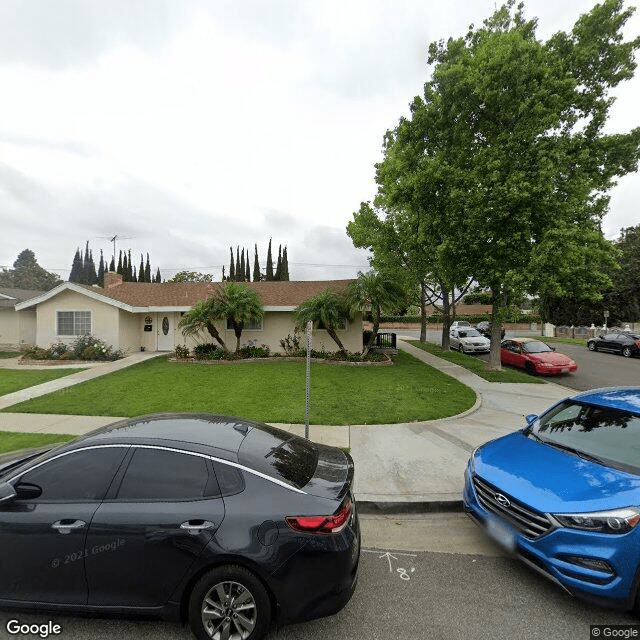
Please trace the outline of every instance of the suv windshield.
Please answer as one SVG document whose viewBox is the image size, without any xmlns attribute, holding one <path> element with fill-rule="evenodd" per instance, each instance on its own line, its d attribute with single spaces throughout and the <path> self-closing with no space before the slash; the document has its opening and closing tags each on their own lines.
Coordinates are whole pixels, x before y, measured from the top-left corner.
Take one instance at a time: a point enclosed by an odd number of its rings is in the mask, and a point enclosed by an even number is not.
<svg viewBox="0 0 640 640">
<path fill-rule="evenodd" d="M 614 468 L 640 475 L 640 417 L 620 410 L 608 407 L 585 405 L 570 401 L 565 401 L 542 416 L 527 432 L 532 433 L 545 442 L 571 448 L 577 451 L 602 460 Z"/>
</svg>

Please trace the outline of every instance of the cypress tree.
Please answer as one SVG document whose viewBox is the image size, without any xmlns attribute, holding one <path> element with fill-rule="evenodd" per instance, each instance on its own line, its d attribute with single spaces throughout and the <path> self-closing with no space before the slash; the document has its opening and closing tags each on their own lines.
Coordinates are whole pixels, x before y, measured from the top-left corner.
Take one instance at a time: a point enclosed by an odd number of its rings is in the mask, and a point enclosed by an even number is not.
<svg viewBox="0 0 640 640">
<path fill-rule="evenodd" d="M 281 249 L 281 245 L 279 245 L 278 257 L 277 262 L 276 270 L 274 279 L 277 281 L 281 280 L 282 270 L 282 262 Z"/>
<path fill-rule="evenodd" d="M 82 259 L 79 247 L 77 247 L 75 255 L 73 261 L 72 266 L 69 277 L 69 282 L 80 282 L 80 276 L 82 269 Z"/>
<path fill-rule="evenodd" d="M 112 256 L 109 267 L 109 271 L 111 272 L 115 272 L 116 271 L 115 262 L 115 258 L 116 257 Z"/>
<path fill-rule="evenodd" d="M 246 268 L 245 265 L 245 252 L 243 247 L 241 254 L 241 259 L 239 275 L 239 281 L 244 281 L 245 279 Z"/>
<path fill-rule="evenodd" d="M 157 271 L 155 278 L 155 282 L 157 283 L 161 283 L 162 282 L 161 277 L 160 270 L 158 266 Z"/>
<path fill-rule="evenodd" d="M 236 251 L 236 262 L 235 267 L 236 265 L 235 276 L 235 281 L 240 281 L 240 259 L 239 246 L 237 246 Z"/>
<path fill-rule="evenodd" d="M 143 254 L 141 252 L 141 258 L 140 265 L 138 271 L 138 282 L 145 282 L 145 270 Z"/>
<path fill-rule="evenodd" d="M 225 267 L 223 264 L 222 269 L 222 277 L 221 281 L 224 282 L 225 282 L 226 279 L 225 274 Z"/>
<path fill-rule="evenodd" d="M 253 271 L 253 281 L 255 282 L 259 282 L 260 280 L 260 271 L 258 255 L 257 248 L 257 244 L 255 244 L 254 266 Z"/>
<path fill-rule="evenodd" d="M 133 268 L 132 278 L 132 282 L 137 282 L 137 272 L 135 264 Z"/>
<path fill-rule="evenodd" d="M 92 285 L 97 283 L 98 281 L 95 265 L 92 254 L 92 250 L 89 253 L 89 258 L 87 270 L 87 284 Z"/>
<path fill-rule="evenodd" d="M 131 251 L 129 248 L 128 253 L 128 277 L 129 281 L 133 281 L 133 264 L 131 256 Z"/>
<path fill-rule="evenodd" d="M 271 245 L 271 238 L 269 241 L 267 257 L 266 274 L 266 281 L 270 281 L 274 280 L 273 265 Z"/>
<path fill-rule="evenodd" d="M 151 276 L 151 271 L 149 258 L 149 254 L 147 252 L 147 257 L 145 269 L 144 274 L 144 281 L 148 283 L 152 283 Z"/>
<path fill-rule="evenodd" d="M 82 265 L 82 273 L 80 282 L 84 284 L 90 284 L 90 265 L 89 244 L 86 240 L 85 250 Z"/>
<path fill-rule="evenodd" d="M 230 260 L 229 277 L 229 281 L 234 281 L 235 279 L 235 269 L 233 253 L 231 246 L 230 249 Z"/>
<path fill-rule="evenodd" d="M 119 256 L 118 263 L 116 271 L 119 274 L 123 276 L 123 281 L 124 279 L 123 263 L 122 256 L 122 250 L 119 251 Z"/>
<path fill-rule="evenodd" d="M 98 271 L 97 276 L 97 283 L 100 287 L 104 287 L 104 282 L 105 264 L 102 249 L 100 251 L 100 259 Z"/>
<path fill-rule="evenodd" d="M 245 281 L 247 282 L 251 282 L 251 273 L 248 256 L 248 251 L 247 249 L 246 256 L 247 256 L 246 263 Z"/>
<path fill-rule="evenodd" d="M 287 247 L 285 247 L 283 251 L 282 264 L 282 274 L 281 280 L 285 281 L 289 281 L 290 279 L 288 265 Z"/>
<path fill-rule="evenodd" d="M 122 267 L 122 271 L 123 281 L 126 282 L 130 281 L 130 279 L 128 271 L 128 265 L 127 256 L 126 251 L 123 257 Z"/>
</svg>

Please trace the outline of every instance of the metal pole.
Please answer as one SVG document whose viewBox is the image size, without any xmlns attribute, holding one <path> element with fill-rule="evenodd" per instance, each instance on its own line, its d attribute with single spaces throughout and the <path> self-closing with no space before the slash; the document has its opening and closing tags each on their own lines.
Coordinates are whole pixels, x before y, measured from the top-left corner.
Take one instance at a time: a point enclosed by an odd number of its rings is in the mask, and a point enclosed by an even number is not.
<svg viewBox="0 0 640 640">
<path fill-rule="evenodd" d="M 305 422 L 305 438 L 309 440 L 309 424 L 310 402 L 310 367 L 311 357 L 312 335 L 312 322 L 309 321 L 306 326 L 307 347 L 306 350 L 306 399 Z"/>
</svg>

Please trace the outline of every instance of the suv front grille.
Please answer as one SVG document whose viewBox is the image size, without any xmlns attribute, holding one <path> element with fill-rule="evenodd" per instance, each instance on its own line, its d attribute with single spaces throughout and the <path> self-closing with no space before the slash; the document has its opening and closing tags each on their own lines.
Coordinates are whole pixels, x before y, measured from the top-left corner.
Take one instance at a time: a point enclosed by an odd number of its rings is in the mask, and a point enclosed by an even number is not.
<svg viewBox="0 0 640 640">
<path fill-rule="evenodd" d="M 473 483 L 476 494 L 481 505 L 487 510 L 499 517 L 528 538 L 535 539 L 545 534 L 552 528 L 552 524 L 545 515 L 529 508 L 505 494 L 479 477 L 474 474 Z M 507 507 L 501 504 L 495 498 L 496 494 L 500 494 L 507 498 L 511 504 Z"/>
</svg>

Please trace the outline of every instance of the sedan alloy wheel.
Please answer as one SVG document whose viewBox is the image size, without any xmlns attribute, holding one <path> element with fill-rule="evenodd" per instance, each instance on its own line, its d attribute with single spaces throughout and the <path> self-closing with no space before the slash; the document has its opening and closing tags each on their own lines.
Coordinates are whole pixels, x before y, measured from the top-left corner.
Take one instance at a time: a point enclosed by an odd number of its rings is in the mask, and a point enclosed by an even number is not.
<svg viewBox="0 0 640 640">
<path fill-rule="evenodd" d="M 631 357 L 632 353 L 631 348 L 627 346 L 622 349 L 622 355 L 627 358 Z"/>
<path fill-rule="evenodd" d="M 189 613 L 190 624 L 193 632 L 200 640 L 257 640 L 263 636 L 269 624 L 270 616 L 270 605 L 269 598 L 263 585 L 253 574 L 240 566 L 228 566 L 215 569 L 206 574 L 195 586 L 191 597 Z"/>
<path fill-rule="evenodd" d="M 595 342 L 588 342 L 588 349 L 591 351 L 596 351 L 597 349 Z"/>
</svg>

